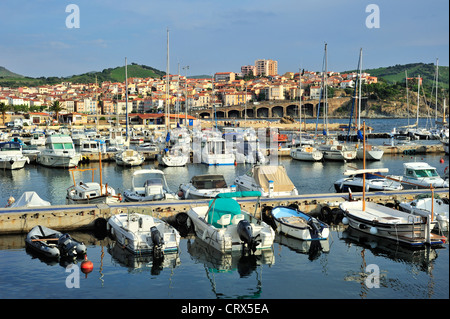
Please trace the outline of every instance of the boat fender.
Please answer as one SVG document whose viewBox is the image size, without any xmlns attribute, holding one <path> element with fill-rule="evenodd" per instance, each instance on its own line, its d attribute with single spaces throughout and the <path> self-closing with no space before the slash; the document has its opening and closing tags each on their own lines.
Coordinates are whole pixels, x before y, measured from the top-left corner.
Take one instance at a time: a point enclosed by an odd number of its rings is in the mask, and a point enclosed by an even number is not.
<svg viewBox="0 0 450 319">
<path fill-rule="evenodd" d="M 372 235 L 378 234 L 377 233 L 378 231 L 376 227 L 371 227 L 370 230 L 369 230 Z"/>
<path fill-rule="evenodd" d="M 339 224 L 342 220 L 344 216 L 344 211 L 341 209 L 336 207 L 331 210 L 332 218 L 334 224 Z"/>
<path fill-rule="evenodd" d="M 349 219 L 347 217 L 343 217 L 342 222 L 344 225 L 348 225 L 349 223 Z"/>
<path fill-rule="evenodd" d="M 321 208 L 320 217 L 319 219 L 329 224 L 331 222 L 332 218 L 331 208 L 328 206 L 324 206 Z"/>
</svg>

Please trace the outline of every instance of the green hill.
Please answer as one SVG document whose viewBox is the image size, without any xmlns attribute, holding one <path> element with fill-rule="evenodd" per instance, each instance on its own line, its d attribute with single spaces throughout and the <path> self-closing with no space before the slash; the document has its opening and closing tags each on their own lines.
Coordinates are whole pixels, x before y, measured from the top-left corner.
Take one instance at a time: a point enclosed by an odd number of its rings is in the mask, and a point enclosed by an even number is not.
<svg viewBox="0 0 450 319">
<path fill-rule="evenodd" d="M 393 83 L 397 82 L 400 83 L 405 82 L 405 71 L 407 72 L 408 78 L 416 77 L 420 75 L 423 79 L 425 86 L 432 86 L 435 80 L 435 64 L 431 63 L 430 64 L 420 63 L 410 63 L 412 64 L 398 65 L 387 67 L 382 67 L 374 69 L 367 69 L 362 72 L 366 72 L 373 76 L 380 78 L 388 83 Z M 438 83 L 440 87 L 447 89 L 449 88 L 449 66 L 439 66 L 439 74 Z"/>
<path fill-rule="evenodd" d="M 0 85 L 12 87 L 27 86 L 36 86 L 49 84 L 50 85 L 63 82 L 82 83 L 95 83 L 96 81 L 99 83 L 106 81 L 117 82 L 125 82 L 125 66 L 120 67 L 104 69 L 102 72 L 90 72 L 78 75 L 73 75 L 69 77 L 41 77 L 37 78 L 25 77 L 13 73 L 0 66 Z M 127 73 L 129 78 L 131 77 L 148 78 L 146 77 L 158 78 L 164 76 L 165 72 L 156 69 L 148 66 L 133 63 L 127 67 Z M 3 69 L 7 71 L 2 72 Z"/>
<path fill-rule="evenodd" d="M 18 78 L 22 78 L 23 76 L 12 72 L 8 70 L 4 67 L 0 66 L 0 77 L 5 77 L 3 78 L 9 77 Z"/>
</svg>

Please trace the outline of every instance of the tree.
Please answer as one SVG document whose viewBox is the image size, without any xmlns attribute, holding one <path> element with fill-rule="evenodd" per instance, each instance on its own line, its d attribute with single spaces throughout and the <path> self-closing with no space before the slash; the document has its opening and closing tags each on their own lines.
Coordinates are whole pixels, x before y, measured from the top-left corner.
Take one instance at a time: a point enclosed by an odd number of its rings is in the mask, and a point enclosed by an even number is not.
<svg viewBox="0 0 450 319">
<path fill-rule="evenodd" d="M 2 102 L 0 104 L 0 111 L 2 115 L 3 123 L 4 125 L 5 123 L 5 115 L 8 110 L 10 110 L 10 106 L 5 104 L 6 103 Z"/>
<path fill-rule="evenodd" d="M 57 122 L 59 123 L 59 112 L 63 111 L 59 101 L 55 100 L 50 107 L 50 111 L 55 112 Z"/>
</svg>

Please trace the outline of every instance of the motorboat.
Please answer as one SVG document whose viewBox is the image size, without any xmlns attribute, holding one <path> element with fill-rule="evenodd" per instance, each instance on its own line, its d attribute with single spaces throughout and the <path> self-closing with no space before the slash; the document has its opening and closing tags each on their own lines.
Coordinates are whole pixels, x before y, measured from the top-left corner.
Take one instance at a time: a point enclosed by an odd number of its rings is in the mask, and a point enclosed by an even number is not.
<svg viewBox="0 0 450 319">
<path fill-rule="evenodd" d="M 41 132 L 37 132 L 33 133 L 31 138 L 30 141 L 30 145 L 43 146 L 45 145 L 46 139 L 45 134 Z"/>
<path fill-rule="evenodd" d="M 359 230 L 365 233 L 396 241 L 396 242 L 410 246 L 441 245 L 446 242 L 446 238 L 435 234 L 431 233 L 431 224 L 430 219 L 410 214 L 373 202 L 366 202 L 365 197 L 365 184 L 363 190 L 363 196 L 361 200 L 355 201 L 350 200 L 340 203 L 339 208 L 343 211 L 344 217 L 342 220 L 343 224 Z M 354 175 L 362 173 L 387 172 L 387 169 L 375 169 L 349 170 L 344 173 L 346 175 Z"/>
<path fill-rule="evenodd" d="M 231 150 L 230 147 L 227 147 L 226 140 L 221 137 L 210 136 L 212 137 L 208 137 L 201 142 L 201 163 L 211 166 L 212 165 L 234 165 L 236 160 L 235 155 Z"/>
<path fill-rule="evenodd" d="M 22 145 L 18 142 L 8 141 L 10 142 L 0 142 L 0 169 L 14 170 L 23 168 L 26 164 L 30 162 L 29 158 L 22 153 Z"/>
<path fill-rule="evenodd" d="M 191 207 L 187 213 L 191 222 L 197 237 L 220 252 L 227 253 L 234 251 L 240 251 L 255 252 L 256 250 L 271 249 L 275 238 L 275 233 L 271 226 L 256 217 L 249 212 L 242 210 L 240 205 L 235 198 L 244 197 L 260 197 L 261 192 L 233 192 L 231 193 L 220 193 L 206 205 Z"/>
<path fill-rule="evenodd" d="M 260 191 L 263 197 L 274 197 L 298 195 L 298 190 L 288 176 L 285 167 L 281 165 L 255 165 L 243 175 L 239 176 L 235 179 L 235 184 L 240 191 Z"/>
<path fill-rule="evenodd" d="M 40 198 L 38 194 L 36 192 L 32 191 L 25 191 L 18 200 L 11 198 L 8 202 L 7 208 L 8 207 L 14 208 L 19 207 L 36 207 L 47 206 L 51 206 L 51 203 Z"/>
<path fill-rule="evenodd" d="M 107 203 L 107 204 L 120 202 L 121 198 L 120 194 L 116 194 L 116 192 L 114 188 L 105 184 L 103 184 L 101 178 L 99 183 L 94 181 L 94 172 L 95 168 L 88 168 L 86 169 L 73 169 L 69 170 L 72 174 L 74 184 L 67 189 L 66 194 L 66 205 L 75 204 L 84 204 L 103 203 Z M 78 183 L 75 180 L 74 172 L 79 171 L 77 172 L 89 171 L 90 169 L 92 172 L 92 182 L 84 182 L 82 181 Z"/>
<path fill-rule="evenodd" d="M 379 172 L 369 173 L 365 174 L 365 190 L 370 192 L 371 191 L 389 191 L 402 190 L 403 188 L 402 184 L 398 181 L 381 176 Z M 357 174 L 351 176 L 342 178 L 338 180 L 334 183 L 334 187 L 336 192 L 340 193 L 355 192 L 361 192 L 363 189 L 363 174 Z"/>
<path fill-rule="evenodd" d="M 85 139 L 81 141 L 80 150 L 81 153 L 106 153 L 107 149 L 106 147 L 106 143 L 104 140 L 92 139 Z"/>
<path fill-rule="evenodd" d="M 128 167 L 139 166 L 143 164 L 145 160 L 145 157 L 139 152 L 135 150 L 129 149 L 125 149 L 127 150 L 123 150 L 116 153 L 114 158 L 117 165 Z"/>
<path fill-rule="evenodd" d="M 433 199 L 429 194 L 424 194 L 416 197 L 413 201 L 407 202 L 403 202 L 399 204 L 399 209 L 405 212 L 416 215 L 425 217 L 429 217 L 433 216 L 432 222 L 436 224 L 435 228 L 442 231 L 447 232 L 449 231 L 449 203 L 448 198 L 441 198 L 436 194 Z"/>
<path fill-rule="evenodd" d="M 155 143 L 144 143 L 137 146 L 136 145 L 136 150 L 142 152 L 155 152 L 155 153 L 159 152 L 160 149 L 159 148 Z"/>
<path fill-rule="evenodd" d="M 427 244 L 432 245 L 441 245 L 446 242 L 446 238 L 430 232 L 429 219 L 407 213 L 382 205 L 372 202 L 365 202 L 360 200 L 358 201 L 346 201 L 340 204 L 340 207 L 344 213 L 343 223 L 348 225 L 363 232 L 399 242 L 400 243 L 412 246 L 422 246 Z"/>
<path fill-rule="evenodd" d="M 270 215 L 276 227 L 276 232 L 292 237 L 303 240 L 326 240 L 330 234 L 329 226 L 325 223 L 295 208 L 283 206 L 277 206 L 270 210 Z"/>
<path fill-rule="evenodd" d="M 187 199 L 197 199 L 212 198 L 216 197 L 220 193 L 231 192 L 236 189 L 228 186 L 223 175 L 216 175 L 206 174 L 204 175 L 198 175 L 192 177 L 189 183 L 181 184 L 179 188 L 178 195 L 180 198 Z"/>
<path fill-rule="evenodd" d="M 313 146 L 311 145 L 299 145 L 301 146 L 293 147 L 291 148 L 290 153 L 291 158 L 296 159 L 294 160 L 309 161 L 321 161 L 323 158 L 323 153 Z"/>
<path fill-rule="evenodd" d="M 66 233 L 65 234 L 38 224 L 37 226 L 33 227 L 27 235 L 25 240 L 26 246 L 39 253 L 51 258 L 68 257 L 80 257 L 86 254 L 87 249 L 85 244 L 76 240 Z"/>
<path fill-rule="evenodd" d="M 134 254 L 153 254 L 157 256 L 161 254 L 166 254 L 172 252 L 177 252 L 179 249 L 180 235 L 174 227 L 159 219 L 151 216 L 134 212 L 114 214 L 108 219 L 107 228 L 113 238 L 121 245 Z"/>
<path fill-rule="evenodd" d="M 249 133 L 243 130 L 241 131 L 236 131 L 228 132 L 224 133 L 222 137 L 226 140 L 226 144 L 231 147 L 230 148 L 235 157 L 236 163 L 265 164 L 267 160 L 263 153 L 260 149 L 259 141 L 257 139 L 256 134 Z"/>
<path fill-rule="evenodd" d="M 39 153 L 36 160 L 38 164 L 49 167 L 54 167 L 71 168 L 77 166 L 81 158 L 81 154 L 76 152 L 74 144 L 71 137 L 69 135 L 57 134 L 52 134 L 47 137 L 46 144 L 46 148 Z"/>
<path fill-rule="evenodd" d="M 178 196 L 174 193 L 170 191 L 166 181 L 164 172 L 156 169 L 142 169 L 134 172 L 132 179 L 132 185 L 131 189 L 125 190 L 123 194 L 124 201 L 132 202 L 153 201 L 171 199 L 178 199 Z"/>
<path fill-rule="evenodd" d="M 424 162 L 409 162 L 407 163 L 403 163 L 403 176 L 389 176 L 389 177 L 397 179 L 401 181 L 404 185 L 404 187 L 411 188 L 417 187 L 430 188 L 431 186 L 434 188 L 449 188 L 449 183 L 439 176 L 436 168 Z"/>
<path fill-rule="evenodd" d="M 81 145 L 82 140 L 86 139 L 87 137 L 87 136 L 84 130 L 78 129 L 73 129 L 71 133 L 71 137 L 73 141 L 74 145 L 79 146 Z"/>
</svg>

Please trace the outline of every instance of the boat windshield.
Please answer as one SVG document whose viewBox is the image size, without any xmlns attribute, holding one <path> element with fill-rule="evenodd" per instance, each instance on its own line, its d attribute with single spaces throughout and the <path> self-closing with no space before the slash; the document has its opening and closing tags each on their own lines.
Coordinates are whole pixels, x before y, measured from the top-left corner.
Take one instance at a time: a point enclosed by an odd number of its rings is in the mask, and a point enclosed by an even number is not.
<svg viewBox="0 0 450 319">
<path fill-rule="evenodd" d="M 53 143 L 53 149 L 73 149 L 73 144 L 71 143 Z"/>
<path fill-rule="evenodd" d="M 423 169 L 419 170 L 415 170 L 415 173 L 417 177 L 433 177 L 438 176 L 438 175 L 435 169 Z"/>
</svg>

